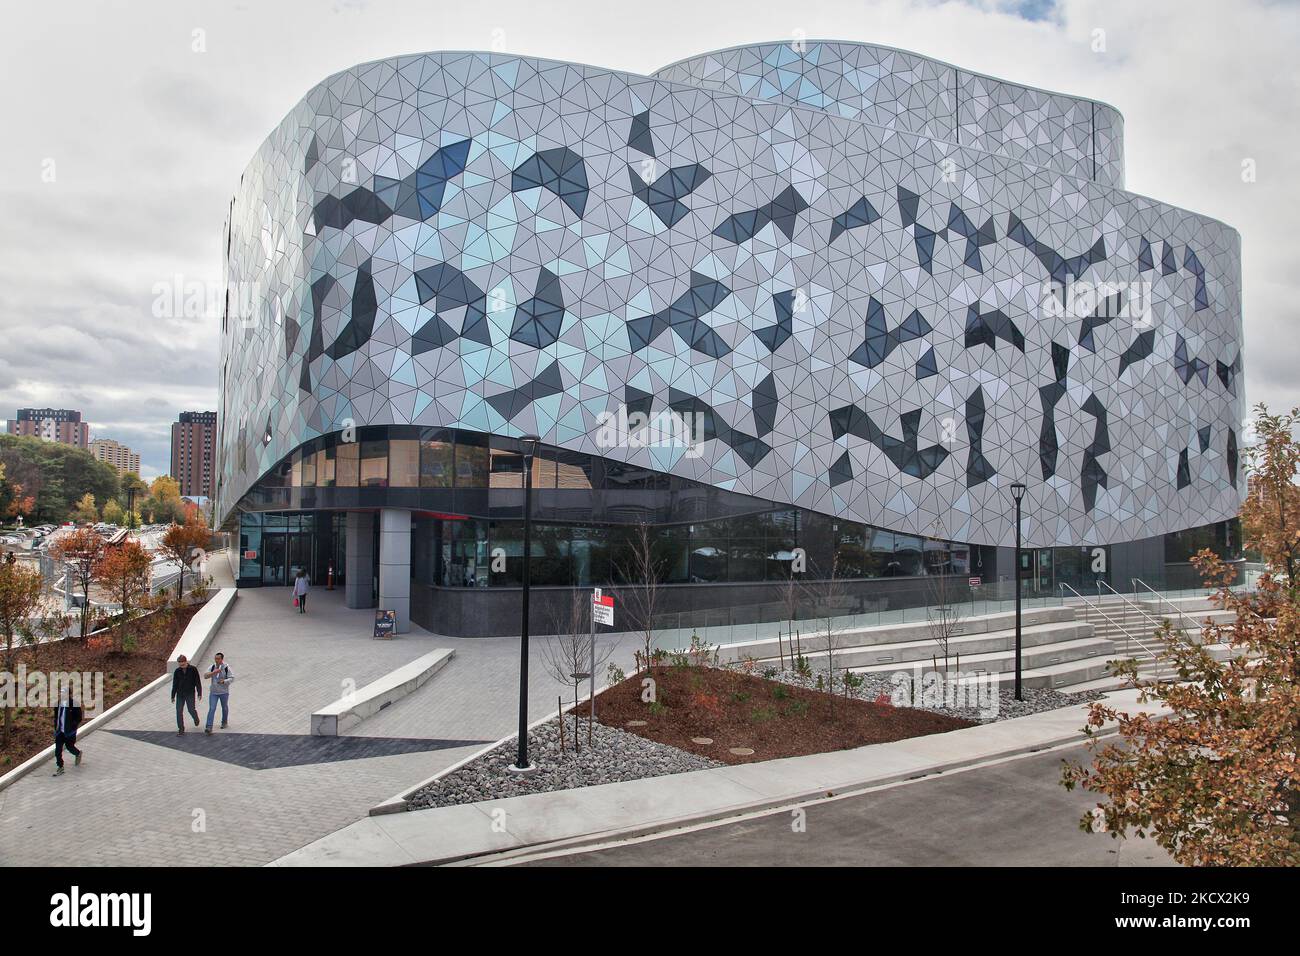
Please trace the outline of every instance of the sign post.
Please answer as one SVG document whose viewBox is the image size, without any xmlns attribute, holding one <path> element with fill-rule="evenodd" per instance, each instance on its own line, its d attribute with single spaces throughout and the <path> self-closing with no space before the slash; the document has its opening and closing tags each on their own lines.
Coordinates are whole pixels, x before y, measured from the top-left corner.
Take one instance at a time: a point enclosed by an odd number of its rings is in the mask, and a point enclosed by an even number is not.
<svg viewBox="0 0 1300 956">
<path fill-rule="evenodd" d="M 594 723 L 596 714 L 595 691 L 594 687 L 595 679 L 595 626 L 597 622 L 610 626 L 614 624 L 613 615 L 614 600 L 612 596 L 602 596 L 602 588 L 594 588 L 592 597 L 590 645 L 590 685 L 591 718 Z"/>
</svg>

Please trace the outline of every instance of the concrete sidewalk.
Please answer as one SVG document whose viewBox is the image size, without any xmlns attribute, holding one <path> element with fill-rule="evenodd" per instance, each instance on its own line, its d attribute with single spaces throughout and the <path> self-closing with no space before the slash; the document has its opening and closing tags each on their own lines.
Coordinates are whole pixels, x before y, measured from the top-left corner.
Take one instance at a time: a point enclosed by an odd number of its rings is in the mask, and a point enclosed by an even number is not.
<svg viewBox="0 0 1300 956">
<path fill-rule="evenodd" d="M 955 731 L 847 750 L 458 806 L 368 817 L 273 861 L 280 866 L 398 865 L 447 863 L 546 845 L 577 845 L 651 833 L 950 770 L 1080 740 L 1088 709 L 1082 705 Z M 1124 711 L 1139 709 L 1137 691 L 1116 691 L 1106 698 Z"/>
<path fill-rule="evenodd" d="M 365 816 L 375 804 L 450 766 L 510 732 L 517 719 L 518 639 L 450 639 L 418 629 L 389 641 L 371 639 L 373 611 L 346 609 L 341 592 L 314 588 L 307 615 L 295 613 L 288 588 L 243 589 L 207 652 L 223 651 L 234 672 L 229 729 L 208 737 L 191 725 L 184 737 L 176 736 L 169 680 L 160 684 L 86 740 L 84 763 L 52 779 L 52 759 L 0 793 L 0 865 L 262 865 Z M 455 657 L 435 679 L 336 738 L 312 737 L 310 714 L 354 687 L 361 687 L 438 648 L 455 648 Z M 558 689 L 545 675 L 535 641 L 529 715 L 536 719 L 555 709 Z M 214 572 L 220 584 L 230 577 L 218 560 Z"/>
</svg>

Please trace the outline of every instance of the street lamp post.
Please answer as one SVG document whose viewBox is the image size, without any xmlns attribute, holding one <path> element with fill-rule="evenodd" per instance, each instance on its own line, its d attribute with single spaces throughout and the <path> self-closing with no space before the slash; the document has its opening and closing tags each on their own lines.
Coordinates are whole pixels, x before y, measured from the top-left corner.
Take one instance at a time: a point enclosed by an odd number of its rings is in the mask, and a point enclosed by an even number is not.
<svg viewBox="0 0 1300 956">
<path fill-rule="evenodd" d="M 1022 691 L 1022 619 L 1021 594 L 1022 590 L 1021 579 L 1021 504 L 1027 488 L 1023 483 L 1012 483 L 1011 492 L 1015 502 L 1015 525 L 1016 529 L 1015 542 L 1015 671 L 1014 696 L 1017 701 L 1023 700 Z"/>
<path fill-rule="evenodd" d="M 531 552 L 531 513 L 532 463 L 540 438 L 535 435 L 525 435 L 519 439 L 523 458 L 524 487 L 523 508 L 523 534 L 520 671 L 517 761 L 508 769 L 521 773 L 536 769 L 529 763 L 527 748 L 527 727 L 529 640 L 530 562 Z"/>
</svg>

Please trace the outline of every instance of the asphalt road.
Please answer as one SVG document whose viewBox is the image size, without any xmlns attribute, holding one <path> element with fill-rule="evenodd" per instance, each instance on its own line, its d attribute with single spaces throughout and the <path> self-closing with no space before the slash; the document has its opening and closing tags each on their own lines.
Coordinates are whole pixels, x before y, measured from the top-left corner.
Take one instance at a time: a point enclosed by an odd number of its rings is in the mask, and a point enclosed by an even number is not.
<svg viewBox="0 0 1300 956">
<path fill-rule="evenodd" d="M 1065 791 L 1059 784 L 1061 760 L 1081 761 L 1087 752 L 1081 747 L 1050 752 L 980 769 L 959 772 L 861 795 L 806 806 L 805 832 L 795 832 L 791 810 L 686 833 L 519 864 L 541 866 L 1175 866 L 1165 851 L 1148 839 L 1118 841 L 1105 834 L 1087 834 L 1077 828 L 1081 815 L 1098 801 L 1091 794 Z"/>
</svg>

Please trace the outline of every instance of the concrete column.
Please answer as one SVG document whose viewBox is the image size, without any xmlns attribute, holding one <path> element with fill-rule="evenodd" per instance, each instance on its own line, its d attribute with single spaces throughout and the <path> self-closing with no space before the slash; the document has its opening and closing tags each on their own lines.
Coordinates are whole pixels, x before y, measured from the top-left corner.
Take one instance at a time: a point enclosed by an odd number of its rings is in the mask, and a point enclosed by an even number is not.
<svg viewBox="0 0 1300 956">
<path fill-rule="evenodd" d="M 410 629 L 411 563 L 411 515 L 409 511 L 398 509 L 383 509 L 380 513 L 379 593 L 379 609 L 393 609 L 396 613 L 396 632 L 407 633 Z"/>
<path fill-rule="evenodd" d="M 350 608 L 373 608 L 372 587 L 375 559 L 373 541 L 375 514 L 367 512 L 347 512 L 346 517 L 345 561 L 346 565 L 345 605 Z"/>
</svg>

